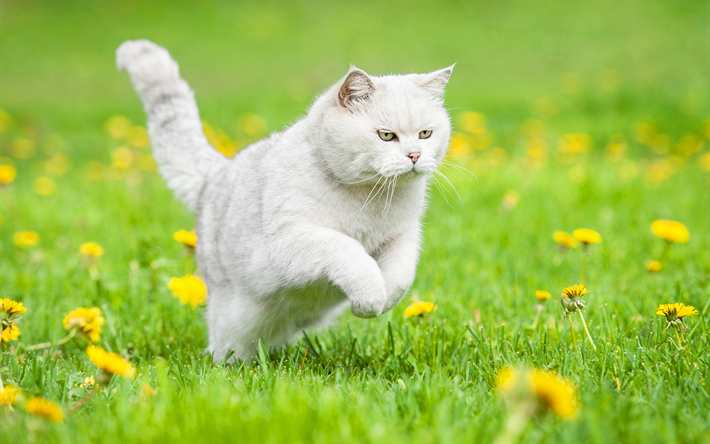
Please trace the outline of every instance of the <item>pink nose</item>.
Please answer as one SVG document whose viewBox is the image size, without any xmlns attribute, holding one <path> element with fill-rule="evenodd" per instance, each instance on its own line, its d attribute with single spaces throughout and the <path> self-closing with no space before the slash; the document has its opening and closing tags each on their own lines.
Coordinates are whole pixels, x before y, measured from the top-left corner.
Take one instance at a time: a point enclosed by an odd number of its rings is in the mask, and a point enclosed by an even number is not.
<svg viewBox="0 0 710 444">
<path fill-rule="evenodd" d="M 416 163 L 421 154 L 418 152 L 413 152 L 412 154 L 411 152 L 408 156 L 412 161 L 412 163 Z"/>
</svg>

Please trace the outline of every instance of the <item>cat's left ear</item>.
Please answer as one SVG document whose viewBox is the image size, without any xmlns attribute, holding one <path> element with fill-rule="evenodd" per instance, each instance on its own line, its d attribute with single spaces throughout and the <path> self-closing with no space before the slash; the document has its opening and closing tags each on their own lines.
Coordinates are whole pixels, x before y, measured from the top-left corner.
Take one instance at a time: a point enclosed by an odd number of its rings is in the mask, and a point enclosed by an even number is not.
<svg viewBox="0 0 710 444">
<path fill-rule="evenodd" d="M 446 68 L 426 74 L 421 75 L 421 77 L 418 82 L 419 86 L 423 88 L 438 97 L 443 96 L 445 89 L 453 70 L 455 64 L 454 64 Z"/>
</svg>

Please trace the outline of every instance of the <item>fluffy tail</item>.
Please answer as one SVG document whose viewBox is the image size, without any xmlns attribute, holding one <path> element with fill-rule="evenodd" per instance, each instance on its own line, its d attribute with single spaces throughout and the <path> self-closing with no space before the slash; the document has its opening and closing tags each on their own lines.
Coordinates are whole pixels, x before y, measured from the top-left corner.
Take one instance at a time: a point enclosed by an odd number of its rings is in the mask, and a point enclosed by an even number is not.
<svg viewBox="0 0 710 444">
<path fill-rule="evenodd" d="M 192 212 L 197 210 L 198 197 L 207 177 L 228 159 L 210 145 L 204 134 L 193 92 L 185 81 L 180 78 L 178 65 L 171 57 L 167 50 L 147 40 L 125 41 L 117 50 L 116 61 L 118 69 L 128 72 L 132 82 L 142 101 L 148 117 L 148 129 L 155 157 L 161 173 L 168 185 Z"/>
</svg>

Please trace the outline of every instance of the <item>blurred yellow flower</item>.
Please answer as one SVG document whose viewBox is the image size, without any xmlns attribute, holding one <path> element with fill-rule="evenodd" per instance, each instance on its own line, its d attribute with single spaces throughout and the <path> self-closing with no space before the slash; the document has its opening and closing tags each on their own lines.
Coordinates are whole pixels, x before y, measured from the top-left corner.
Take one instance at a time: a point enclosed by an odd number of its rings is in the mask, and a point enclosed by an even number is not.
<svg viewBox="0 0 710 444">
<path fill-rule="evenodd" d="M 628 149 L 628 145 L 623 135 L 617 134 L 612 136 L 610 143 L 606 146 L 606 156 L 609 161 L 613 162 L 617 162 L 621 161 L 624 157 Z"/>
<path fill-rule="evenodd" d="M 486 129 L 486 119 L 484 115 L 477 112 L 467 111 L 459 114 L 459 123 L 462 130 L 471 134 L 479 134 L 483 133 Z"/>
<path fill-rule="evenodd" d="M 86 348 L 86 353 L 91 362 L 106 373 L 131 378 L 135 375 L 135 368 L 131 363 L 123 359 L 120 355 L 109 352 L 98 346 L 90 346 Z"/>
<path fill-rule="evenodd" d="M 663 239 L 669 242 L 673 242 L 686 243 L 689 239 L 689 232 L 683 224 L 678 222 L 666 220 L 657 220 L 652 223 L 651 229 L 654 234 Z"/>
<path fill-rule="evenodd" d="M 34 397 L 26 401 L 24 407 L 26 411 L 32 414 L 43 417 L 53 422 L 61 422 L 64 418 L 64 414 L 58 404 L 48 401 L 38 397 Z"/>
<path fill-rule="evenodd" d="M 207 294 L 207 288 L 202 280 L 192 275 L 188 275 L 181 278 L 172 278 L 168 284 L 168 288 L 174 292 L 174 296 L 178 297 L 181 304 L 185 305 L 189 302 L 194 310 L 197 304 L 204 305 Z"/>
<path fill-rule="evenodd" d="M 585 244 L 599 243 L 602 241 L 602 237 L 595 231 L 588 229 L 580 228 L 582 229 L 577 229 L 573 231 L 573 236 L 579 241 Z"/>
<path fill-rule="evenodd" d="M 48 196 L 54 193 L 56 189 L 55 182 L 51 178 L 47 177 L 37 177 L 34 182 L 34 188 L 36 193 L 43 196 Z"/>
<path fill-rule="evenodd" d="M 196 234 L 193 229 L 193 231 L 188 231 L 182 229 L 174 233 L 173 238 L 177 241 L 189 247 L 196 248 L 197 238 Z"/>
<path fill-rule="evenodd" d="M 573 134 L 564 134 L 560 140 L 559 149 L 561 153 L 568 154 L 581 154 L 588 153 L 592 147 L 592 139 L 588 134 L 575 133 Z"/>
<path fill-rule="evenodd" d="M 35 142 L 31 140 L 24 138 L 18 138 L 13 141 L 13 144 L 11 150 L 12 155 L 18 158 L 23 159 L 27 159 L 32 157 L 35 153 Z"/>
<path fill-rule="evenodd" d="M 147 146 L 149 142 L 149 136 L 146 128 L 140 126 L 136 126 L 131 128 L 126 135 L 126 138 L 129 145 L 135 148 L 143 148 Z"/>
<path fill-rule="evenodd" d="M 267 124 L 265 120 L 261 117 L 253 113 L 250 113 L 243 118 L 240 125 L 242 130 L 249 136 L 254 138 L 259 137 L 265 135 L 267 128 Z"/>
<path fill-rule="evenodd" d="M 545 291 L 536 291 L 535 294 L 536 298 L 540 301 L 542 302 L 547 300 L 550 299 L 551 296 L 549 292 Z"/>
<path fill-rule="evenodd" d="M 6 185 L 14 181 L 16 177 L 16 171 L 14 167 L 9 165 L 0 165 L 0 185 Z"/>
<path fill-rule="evenodd" d="M 449 146 L 449 151 L 455 156 L 464 156 L 470 153 L 470 147 L 468 138 L 464 135 L 459 133 L 454 133 L 450 141 Z"/>
<path fill-rule="evenodd" d="M 0 110 L 0 133 L 3 134 L 7 133 L 12 125 L 13 118 L 10 114 L 3 110 Z"/>
<path fill-rule="evenodd" d="M 13 300 L 6 298 L 2 298 L 0 301 L 0 320 L 11 319 L 15 318 L 22 314 L 26 313 L 26 308 L 22 302 L 17 302 Z"/>
<path fill-rule="evenodd" d="M 497 375 L 497 388 L 509 399 L 514 402 L 525 402 L 534 399 L 537 403 L 536 412 L 540 410 L 549 410 L 561 418 L 566 419 L 575 417 L 579 410 L 575 388 L 570 382 L 556 374 L 538 369 L 530 370 L 513 370 L 504 367 Z"/>
<path fill-rule="evenodd" d="M 554 241 L 565 247 L 570 248 L 576 248 L 578 244 L 576 239 L 573 236 L 566 232 L 560 231 L 555 231 L 552 236 Z"/>
<path fill-rule="evenodd" d="M 22 231 L 13 233 L 13 241 L 16 246 L 21 247 L 28 247 L 37 245 L 40 241 L 40 238 L 37 232 L 31 231 Z"/>
<path fill-rule="evenodd" d="M 698 158 L 698 163 L 701 169 L 706 172 L 710 172 L 710 152 L 709 152 L 702 155 Z"/>
<path fill-rule="evenodd" d="M 118 139 L 126 136 L 131 126 L 131 122 L 127 117 L 119 115 L 110 117 L 105 123 L 104 126 L 105 131 L 113 138 Z"/>
<path fill-rule="evenodd" d="M 89 388 L 93 387 L 96 383 L 95 379 L 93 375 L 90 376 L 85 378 L 83 383 L 81 384 L 80 385 L 81 388 Z"/>
<path fill-rule="evenodd" d="M 646 263 L 646 267 L 648 271 L 653 272 L 658 272 L 662 270 L 663 266 L 661 262 L 656 260 L 652 261 L 650 261 Z"/>
<path fill-rule="evenodd" d="M 148 384 L 142 384 L 141 389 L 142 394 L 143 398 L 152 397 L 157 396 L 158 392 L 157 388 L 153 388 Z"/>
<path fill-rule="evenodd" d="M 21 392 L 17 387 L 11 386 L 5 386 L 3 391 L 0 391 L 0 405 L 12 406 L 16 404 L 19 396 Z"/>
<path fill-rule="evenodd" d="M 503 198 L 503 202 L 502 203 L 503 209 L 507 210 L 511 210 L 517 206 L 520 201 L 520 195 L 517 191 L 511 190 L 506 192 Z"/>
<path fill-rule="evenodd" d="M 99 258 L 103 256 L 104 252 L 103 247 L 98 244 L 94 242 L 87 242 L 81 244 L 79 249 L 80 255 L 84 257 L 95 258 Z"/>
<path fill-rule="evenodd" d="M 68 172 L 71 168 L 71 161 L 69 157 L 65 154 L 56 154 L 49 159 L 45 163 L 45 168 L 49 174 L 57 176 L 62 175 Z"/>
<path fill-rule="evenodd" d="M 13 341 L 18 339 L 20 335 L 20 331 L 16 324 L 11 322 L 3 324 L 8 326 L 3 328 L 1 334 L 0 332 L 0 337 L 3 342 L 8 342 Z"/>
<path fill-rule="evenodd" d="M 70 330 L 73 328 L 77 328 L 80 333 L 90 341 L 95 344 L 100 340 L 101 326 L 106 322 L 99 308 L 93 307 L 95 308 L 79 308 L 67 314 L 63 320 L 63 323 L 65 330 Z"/>
<path fill-rule="evenodd" d="M 129 148 L 125 147 L 119 147 L 113 151 L 111 155 L 112 163 L 116 168 L 123 170 L 129 168 L 133 162 L 134 158 L 133 152 Z"/>
<path fill-rule="evenodd" d="M 408 306 L 405 310 L 404 317 L 409 318 L 414 316 L 418 316 L 435 311 L 438 307 L 430 302 L 414 302 Z"/>
</svg>

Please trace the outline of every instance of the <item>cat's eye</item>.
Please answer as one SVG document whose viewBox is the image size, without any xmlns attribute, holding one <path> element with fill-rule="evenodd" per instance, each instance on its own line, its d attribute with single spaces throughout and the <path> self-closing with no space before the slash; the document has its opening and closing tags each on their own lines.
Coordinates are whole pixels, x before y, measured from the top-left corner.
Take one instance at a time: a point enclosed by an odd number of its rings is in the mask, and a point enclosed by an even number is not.
<svg viewBox="0 0 710 444">
<path fill-rule="evenodd" d="M 424 130 L 419 132 L 419 139 L 427 139 L 431 136 L 432 132 L 431 130 Z"/>
<path fill-rule="evenodd" d="M 397 138 L 394 132 L 382 131 L 381 129 L 379 132 L 378 130 L 379 137 L 384 141 L 391 141 Z"/>
</svg>

